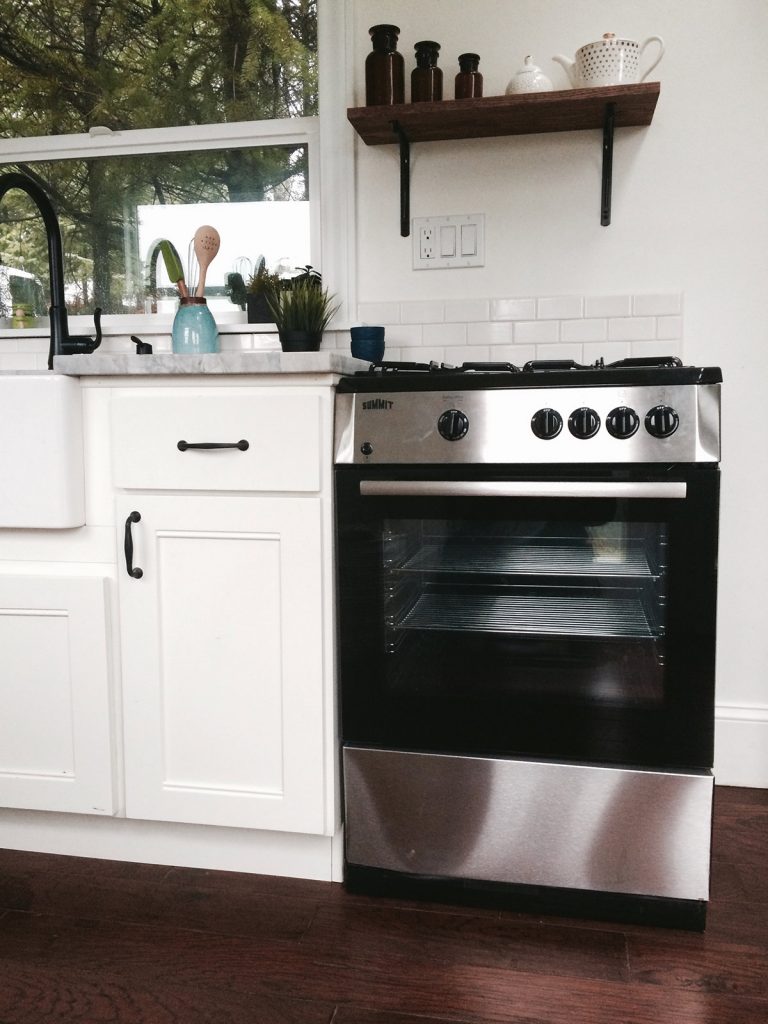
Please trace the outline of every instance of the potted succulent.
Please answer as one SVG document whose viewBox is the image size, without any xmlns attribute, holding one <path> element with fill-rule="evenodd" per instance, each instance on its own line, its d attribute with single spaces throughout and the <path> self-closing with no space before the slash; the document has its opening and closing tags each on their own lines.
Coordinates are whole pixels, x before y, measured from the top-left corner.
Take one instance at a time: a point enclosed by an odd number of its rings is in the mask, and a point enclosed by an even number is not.
<svg viewBox="0 0 768 1024">
<path fill-rule="evenodd" d="M 334 302 L 334 296 L 322 287 L 321 274 L 309 265 L 301 269 L 300 275 L 269 284 L 267 291 L 267 301 L 278 332 L 283 351 L 315 351 L 319 349 L 323 333 L 340 306 Z"/>
<path fill-rule="evenodd" d="M 277 274 L 271 273 L 266 269 L 264 258 L 260 257 L 257 262 L 256 269 L 245 286 L 247 314 L 247 323 L 273 323 L 273 318 L 268 301 L 269 294 L 280 286 L 281 280 Z"/>
</svg>

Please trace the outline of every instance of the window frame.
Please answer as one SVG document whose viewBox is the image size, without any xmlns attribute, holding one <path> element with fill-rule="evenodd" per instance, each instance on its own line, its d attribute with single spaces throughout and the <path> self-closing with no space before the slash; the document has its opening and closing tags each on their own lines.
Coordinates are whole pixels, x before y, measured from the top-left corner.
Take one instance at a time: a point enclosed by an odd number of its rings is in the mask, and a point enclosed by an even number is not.
<svg viewBox="0 0 768 1024">
<path fill-rule="evenodd" d="M 347 257 L 353 243 L 354 201 L 351 187 L 352 146 L 345 121 L 346 55 L 350 51 L 348 3 L 318 0 L 319 112 L 318 116 L 114 131 L 104 127 L 94 127 L 87 133 L 0 139 L 0 164 L 121 156 L 275 146 L 306 145 L 308 152 L 310 219 L 310 262 L 323 273 L 323 281 L 342 304 L 332 326 L 335 330 L 348 324 L 354 291 L 353 267 Z M 101 327 L 105 336 L 127 335 L 131 333 L 169 334 L 171 319 L 167 313 L 150 314 L 105 314 Z M 244 314 L 234 309 L 222 317 L 218 327 L 226 333 L 263 333 L 274 328 L 244 323 Z M 87 315 L 69 316 L 72 333 L 87 333 L 93 320 Z M 0 328 L 0 336 L 19 334 Z"/>
</svg>

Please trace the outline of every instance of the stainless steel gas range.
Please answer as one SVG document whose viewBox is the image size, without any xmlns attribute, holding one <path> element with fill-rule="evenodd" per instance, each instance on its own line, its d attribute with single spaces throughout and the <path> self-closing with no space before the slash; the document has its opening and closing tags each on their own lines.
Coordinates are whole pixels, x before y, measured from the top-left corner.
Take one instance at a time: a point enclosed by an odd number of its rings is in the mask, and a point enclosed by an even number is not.
<svg viewBox="0 0 768 1024">
<path fill-rule="evenodd" d="M 345 880 L 350 889 L 489 903 L 543 911 L 704 927 L 708 894 L 712 797 L 720 372 L 662 358 L 583 366 L 570 363 L 429 365 L 381 364 L 339 383 L 336 408 L 337 566 L 345 824 Z"/>
</svg>

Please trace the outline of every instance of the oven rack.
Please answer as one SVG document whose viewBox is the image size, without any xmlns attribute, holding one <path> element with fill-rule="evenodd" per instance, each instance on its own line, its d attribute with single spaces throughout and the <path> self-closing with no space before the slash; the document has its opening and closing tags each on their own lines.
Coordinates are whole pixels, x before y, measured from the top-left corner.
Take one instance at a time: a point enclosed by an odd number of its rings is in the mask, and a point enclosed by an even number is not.
<svg viewBox="0 0 768 1024">
<path fill-rule="evenodd" d="M 458 632 L 476 632 L 525 636 L 566 636 L 572 638 L 631 639 L 654 639 L 661 633 L 652 627 L 641 601 L 633 598 L 583 596 L 578 598 L 529 595 L 482 595 L 426 593 L 421 595 L 410 610 L 397 624 L 398 629 Z"/>
<path fill-rule="evenodd" d="M 405 573 L 426 571 L 458 574 L 473 573 L 508 575 L 578 576 L 618 578 L 625 577 L 651 579 L 659 579 L 661 574 L 652 570 L 642 541 L 623 542 L 620 554 L 606 551 L 600 555 L 592 545 L 550 544 L 527 540 L 522 542 L 465 543 L 426 543 L 414 554 L 397 567 L 397 571 Z"/>
</svg>

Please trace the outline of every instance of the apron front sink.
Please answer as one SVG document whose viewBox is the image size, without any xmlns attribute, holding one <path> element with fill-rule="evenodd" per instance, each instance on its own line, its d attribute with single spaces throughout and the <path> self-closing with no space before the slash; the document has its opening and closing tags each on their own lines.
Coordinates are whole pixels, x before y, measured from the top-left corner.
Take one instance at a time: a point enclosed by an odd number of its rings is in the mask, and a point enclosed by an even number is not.
<svg viewBox="0 0 768 1024">
<path fill-rule="evenodd" d="M 82 415 L 80 384 L 78 379 L 49 373 L 0 373 L 0 528 L 62 529 L 83 526 L 85 521 Z"/>
</svg>

